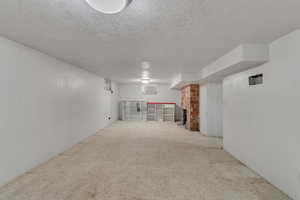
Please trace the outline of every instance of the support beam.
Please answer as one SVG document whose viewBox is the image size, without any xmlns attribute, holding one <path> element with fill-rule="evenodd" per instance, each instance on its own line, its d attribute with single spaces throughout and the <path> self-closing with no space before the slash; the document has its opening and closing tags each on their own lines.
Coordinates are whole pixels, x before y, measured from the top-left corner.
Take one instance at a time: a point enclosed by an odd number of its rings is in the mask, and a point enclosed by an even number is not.
<svg viewBox="0 0 300 200">
<path fill-rule="evenodd" d="M 218 81 L 222 80 L 227 76 L 250 69 L 251 68 L 257 67 L 269 61 L 269 45 L 261 44 L 243 44 L 236 48 L 230 52 L 209 65 L 205 67 L 198 73 L 182 73 L 177 76 L 174 80 L 171 86 L 171 89 L 180 89 L 185 86 L 190 84 L 197 83 L 201 83 L 199 84 L 210 82 Z"/>
</svg>

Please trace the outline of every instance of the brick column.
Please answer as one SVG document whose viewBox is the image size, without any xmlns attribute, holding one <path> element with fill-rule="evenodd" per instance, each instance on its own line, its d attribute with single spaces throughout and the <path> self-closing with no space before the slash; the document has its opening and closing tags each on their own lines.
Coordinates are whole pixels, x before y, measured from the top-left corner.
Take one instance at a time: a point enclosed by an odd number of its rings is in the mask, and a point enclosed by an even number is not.
<svg viewBox="0 0 300 200">
<path fill-rule="evenodd" d="M 186 86 L 181 90 L 182 96 L 182 101 L 181 103 L 183 108 L 187 110 L 187 123 L 186 125 L 187 129 L 188 129 L 192 131 L 199 131 L 199 91 L 200 89 L 199 84 L 192 84 L 187 86 Z"/>
</svg>

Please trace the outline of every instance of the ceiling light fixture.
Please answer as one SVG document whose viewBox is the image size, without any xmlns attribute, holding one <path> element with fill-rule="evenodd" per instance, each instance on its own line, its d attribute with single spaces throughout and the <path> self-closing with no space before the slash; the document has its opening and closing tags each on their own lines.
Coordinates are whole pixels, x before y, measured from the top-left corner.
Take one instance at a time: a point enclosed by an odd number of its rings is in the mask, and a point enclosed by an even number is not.
<svg viewBox="0 0 300 200">
<path fill-rule="evenodd" d="M 150 63 L 145 61 L 146 62 L 142 62 L 142 68 L 145 70 L 149 69 L 151 67 Z"/>
<path fill-rule="evenodd" d="M 143 72 L 142 77 L 142 79 L 149 79 L 149 73 L 148 72 L 146 73 Z"/>
<path fill-rule="evenodd" d="M 140 80 L 142 84 L 149 84 L 151 81 L 149 74 L 150 76 L 150 74 L 148 70 L 149 70 L 151 66 L 150 63 L 151 62 L 147 62 L 145 61 L 141 63 L 141 66 L 143 70 L 142 72 L 142 76 L 141 80 Z"/>
<path fill-rule="evenodd" d="M 86 0 L 87 3 L 94 9 L 100 12 L 107 14 L 113 14 L 121 12 L 123 10 L 130 4 L 132 0 Z"/>
<path fill-rule="evenodd" d="M 149 84 L 150 83 L 150 79 L 142 79 L 141 82 L 143 84 Z"/>
<path fill-rule="evenodd" d="M 152 80 L 148 77 L 142 77 L 141 80 Z"/>
</svg>

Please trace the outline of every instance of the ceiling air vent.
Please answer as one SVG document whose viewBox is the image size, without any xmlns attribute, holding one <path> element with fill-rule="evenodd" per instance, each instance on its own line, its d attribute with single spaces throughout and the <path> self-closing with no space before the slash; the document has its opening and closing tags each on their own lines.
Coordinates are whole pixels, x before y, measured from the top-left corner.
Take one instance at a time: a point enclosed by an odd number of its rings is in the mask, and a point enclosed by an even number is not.
<svg viewBox="0 0 300 200">
<path fill-rule="evenodd" d="M 158 93 L 157 88 L 157 86 L 155 85 L 143 85 L 142 87 L 142 91 L 144 95 L 156 95 Z"/>
<path fill-rule="evenodd" d="M 256 85 L 263 84 L 263 74 L 256 74 L 258 75 L 250 76 L 249 79 L 249 85 L 251 86 Z"/>
</svg>

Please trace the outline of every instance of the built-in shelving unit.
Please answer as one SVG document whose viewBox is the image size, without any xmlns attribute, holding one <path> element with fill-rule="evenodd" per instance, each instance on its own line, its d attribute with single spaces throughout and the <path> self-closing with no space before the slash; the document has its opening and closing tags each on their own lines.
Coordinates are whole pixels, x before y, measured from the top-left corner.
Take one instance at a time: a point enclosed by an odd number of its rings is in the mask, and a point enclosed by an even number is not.
<svg viewBox="0 0 300 200">
<path fill-rule="evenodd" d="M 147 105 L 147 120 L 150 121 L 175 121 L 175 112 L 176 104 L 174 103 L 163 103 L 149 102 Z"/>
<path fill-rule="evenodd" d="M 144 101 L 121 101 L 120 104 L 120 119 L 126 121 L 137 121 L 146 120 L 147 107 L 147 103 Z"/>
<path fill-rule="evenodd" d="M 126 121 L 162 121 L 174 122 L 175 120 L 175 114 L 176 104 L 174 103 L 168 103 L 148 102 L 148 103 L 144 101 L 121 101 L 120 104 L 120 119 Z"/>
<path fill-rule="evenodd" d="M 148 104 L 147 107 L 147 120 L 150 121 L 156 121 L 156 104 Z"/>
</svg>

